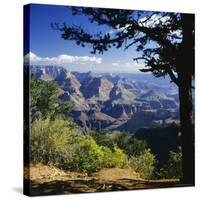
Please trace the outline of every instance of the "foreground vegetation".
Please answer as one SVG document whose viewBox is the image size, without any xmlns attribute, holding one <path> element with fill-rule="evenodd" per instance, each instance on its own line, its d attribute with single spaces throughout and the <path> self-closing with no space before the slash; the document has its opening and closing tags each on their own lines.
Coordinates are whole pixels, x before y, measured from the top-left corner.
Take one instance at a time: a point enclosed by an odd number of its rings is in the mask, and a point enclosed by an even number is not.
<svg viewBox="0 0 200 200">
<path fill-rule="evenodd" d="M 31 114 L 30 145 L 30 163 L 41 163 L 55 166 L 61 169 L 72 171 L 83 172 L 89 176 L 94 172 L 104 168 L 122 168 L 131 169 L 140 174 L 140 177 L 146 179 L 159 178 L 181 178 L 181 163 L 182 157 L 180 148 L 177 152 L 173 151 L 169 152 L 169 159 L 162 168 L 158 170 L 156 167 L 159 161 L 148 146 L 148 145 L 144 140 L 140 140 L 129 134 L 122 132 L 100 132 L 102 133 L 92 132 L 87 135 L 81 135 L 80 130 L 68 116 L 68 113 L 70 106 L 60 101 L 58 97 L 59 93 L 56 84 L 51 81 L 41 81 L 37 80 L 33 77 L 31 77 L 31 96 L 30 100 Z"/>
</svg>

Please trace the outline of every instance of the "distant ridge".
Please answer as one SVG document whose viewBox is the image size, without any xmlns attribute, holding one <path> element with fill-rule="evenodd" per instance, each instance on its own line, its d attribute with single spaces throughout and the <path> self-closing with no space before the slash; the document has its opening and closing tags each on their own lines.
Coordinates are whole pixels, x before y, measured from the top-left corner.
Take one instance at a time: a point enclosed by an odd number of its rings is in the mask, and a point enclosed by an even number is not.
<svg viewBox="0 0 200 200">
<path fill-rule="evenodd" d="M 178 91 L 173 85 L 170 87 L 163 82 L 162 85 L 158 80 L 149 82 L 141 75 L 121 74 L 101 73 L 94 73 L 90 71 L 85 73 L 77 72 L 72 72 L 63 67 L 53 66 L 37 66 L 31 66 L 31 73 L 33 73 L 37 79 L 40 79 L 44 81 L 53 81 L 58 85 L 60 93 L 59 98 L 64 101 L 66 101 L 73 106 L 71 116 L 82 128 L 86 132 L 92 129 L 99 130 L 105 129 L 114 130 L 134 131 L 142 127 L 163 127 L 162 120 L 165 120 L 167 125 L 178 120 L 178 101 L 177 97 Z"/>
</svg>

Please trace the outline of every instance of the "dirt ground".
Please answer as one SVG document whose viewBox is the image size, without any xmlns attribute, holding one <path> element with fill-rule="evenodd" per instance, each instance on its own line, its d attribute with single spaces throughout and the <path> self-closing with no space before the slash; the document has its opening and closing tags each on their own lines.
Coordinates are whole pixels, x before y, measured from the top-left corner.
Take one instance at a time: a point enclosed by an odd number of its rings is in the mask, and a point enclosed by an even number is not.
<svg viewBox="0 0 200 200">
<path fill-rule="evenodd" d="M 25 179 L 28 185 L 30 179 L 30 195 L 35 196 L 40 195 L 63 194 L 81 193 L 96 192 L 117 191 L 122 190 L 145 189 L 149 188 L 153 188 L 174 187 L 181 186 L 179 180 L 145 180 L 140 178 L 139 174 L 130 169 L 111 168 L 107 169 L 102 169 L 99 171 L 94 173 L 90 176 L 85 175 L 87 174 L 76 172 L 64 171 L 52 166 L 49 166 L 41 164 L 31 164 L 30 167 L 26 166 L 24 170 Z"/>
</svg>

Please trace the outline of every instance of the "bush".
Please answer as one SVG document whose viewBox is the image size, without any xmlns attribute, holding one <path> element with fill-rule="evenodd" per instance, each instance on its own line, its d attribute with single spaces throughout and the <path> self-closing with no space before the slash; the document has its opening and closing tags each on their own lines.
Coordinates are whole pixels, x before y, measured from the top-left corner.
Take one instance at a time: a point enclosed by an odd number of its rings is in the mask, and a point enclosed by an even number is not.
<svg viewBox="0 0 200 200">
<path fill-rule="evenodd" d="M 29 101 L 30 111 L 31 120 L 32 122 L 35 120 L 39 118 L 41 118 L 45 119 L 50 118 L 52 119 L 59 115 L 62 115 L 62 117 L 68 117 L 68 112 L 70 111 L 71 107 L 68 103 L 61 101 L 58 96 L 59 96 L 59 90 L 58 86 L 55 82 L 51 81 L 36 80 L 34 76 L 32 74 L 30 81 L 30 89 L 31 87 L 30 94 L 30 103 Z"/>
<path fill-rule="evenodd" d="M 68 141 L 73 130 L 74 130 L 73 125 L 73 123 L 69 120 L 64 120 L 60 118 L 56 118 L 55 120 L 46 119 L 44 120 L 40 119 L 36 120 L 35 121 L 32 126 L 30 132 L 30 159 L 32 163 L 41 162 L 47 164 L 49 164 L 60 165 L 65 159 L 69 154 L 67 147 Z"/>
<path fill-rule="evenodd" d="M 89 133 L 91 137 L 95 140 L 97 144 L 101 146 L 108 147 L 109 149 L 113 149 L 115 144 L 113 139 L 111 138 L 111 134 L 104 132 L 102 132 L 98 133 L 93 131 Z"/>
<path fill-rule="evenodd" d="M 161 178 L 165 178 L 180 179 L 182 176 L 182 152 L 180 147 L 177 152 L 171 151 L 169 153 L 169 159 L 168 161 L 160 171 L 160 174 L 159 174 Z"/>
<path fill-rule="evenodd" d="M 123 150 L 116 146 L 115 145 L 114 150 L 112 156 L 112 162 L 115 168 L 116 167 L 124 167 L 126 165 L 127 161 L 127 157 L 125 153 L 124 154 Z"/>
<path fill-rule="evenodd" d="M 107 147 L 102 146 L 101 148 L 104 154 L 103 159 L 103 163 L 102 161 L 101 167 L 105 168 L 120 167 L 124 167 L 127 163 L 127 159 L 128 161 L 126 154 L 119 148 L 115 145 L 113 149 L 114 150 L 112 150 Z"/>
<path fill-rule="evenodd" d="M 83 137 L 79 136 L 78 141 L 73 140 L 71 144 L 71 148 L 73 153 L 71 155 L 71 160 L 68 164 L 69 167 L 74 170 L 87 172 L 89 174 L 101 168 L 120 167 L 124 166 L 127 160 L 126 156 L 123 152 L 122 150 L 115 146 L 113 151 L 107 147 L 98 145 L 93 138 L 89 137 Z"/>
<path fill-rule="evenodd" d="M 104 133 L 106 132 L 100 133 L 96 133 L 94 132 L 90 133 L 91 135 L 97 143 L 97 144 L 107 147 L 113 150 L 116 145 L 121 149 L 130 157 L 134 155 L 135 156 L 142 154 L 147 148 L 147 144 L 144 140 L 140 140 L 136 138 L 125 132 L 117 132 L 117 131 L 110 134 L 111 133 Z"/>
<path fill-rule="evenodd" d="M 104 155 L 101 149 L 92 138 L 87 138 L 79 136 L 76 140 L 74 140 L 72 139 L 70 146 L 71 144 L 71 158 L 68 163 L 68 167 L 71 169 L 78 171 L 83 171 L 89 173 L 90 173 L 96 170 L 101 167 L 101 165 L 103 158 Z"/>
<path fill-rule="evenodd" d="M 132 156 L 129 160 L 129 166 L 135 171 L 139 173 L 142 178 L 146 178 L 148 179 L 152 177 L 154 172 L 156 161 L 155 156 L 151 153 L 150 149 L 146 149 L 143 154 L 141 154 L 138 156 Z"/>
<path fill-rule="evenodd" d="M 77 130 L 74 128 L 73 123 L 69 120 L 58 118 L 53 119 L 55 120 L 44 119 L 46 120 L 39 119 L 34 122 L 31 129 L 30 140 L 30 157 L 32 163 L 36 163 L 40 162 L 46 164 L 52 164 L 59 167 L 63 169 L 67 169 L 86 172 L 88 174 L 101 168 L 112 167 L 122 167 L 126 164 L 127 160 L 126 156 L 121 149 L 120 149 L 115 145 L 112 150 L 107 147 L 98 145 L 94 139 L 89 136 L 85 136 L 76 134 Z"/>
<path fill-rule="evenodd" d="M 123 133 L 123 132 L 115 135 L 114 141 L 117 145 L 119 148 L 123 149 L 126 154 L 130 157 L 133 156 L 137 156 L 143 153 L 147 148 L 147 144 L 144 140 L 140 140 L 134 137 L 135 136 L 131 136 L 127 133 Z"/>
</svg>

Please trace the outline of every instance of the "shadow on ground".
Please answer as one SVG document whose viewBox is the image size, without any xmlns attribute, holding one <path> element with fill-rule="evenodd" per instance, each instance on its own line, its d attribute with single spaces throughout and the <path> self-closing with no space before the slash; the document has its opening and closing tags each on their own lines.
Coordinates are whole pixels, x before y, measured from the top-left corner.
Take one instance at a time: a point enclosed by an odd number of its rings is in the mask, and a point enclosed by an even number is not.
<svg viewBox="0 0 200 200">
<path fill-rule="evenodd" d="M 142 189 L 159 188 L 172 187 L 176 187 L 181 186 L 180 182 L 176 181 L 146 181 L 140 180 L 126 179 L 122 179 L 115 181 L 106 181 L 94 179 L 88 180 L 80 179 L 78 180 L 70 180 L 64 181 L 58 180 L 49 182 L 41 183 L 31 182 L 30 185 L 30 190 L 31 188 L 30 194 L 31 196 L 44 195 L 63 194 L 82 193 L 97 192 L 116 191 L 129 190 Z"/>
</svg>

